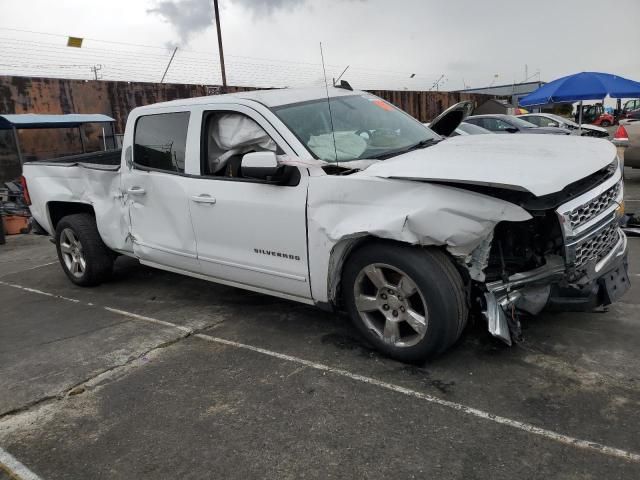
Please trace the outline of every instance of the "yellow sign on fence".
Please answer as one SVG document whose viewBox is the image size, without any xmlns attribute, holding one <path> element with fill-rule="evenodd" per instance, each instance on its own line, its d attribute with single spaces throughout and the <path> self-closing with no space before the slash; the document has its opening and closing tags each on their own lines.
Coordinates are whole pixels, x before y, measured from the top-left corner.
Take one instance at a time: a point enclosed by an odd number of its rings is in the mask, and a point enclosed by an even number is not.
<svg viewBox="0 0 640 480">
<path fill-rule="evenodd" d="M 81 48 L 82 46 L 83 38 L 77 37 L 70 37 L 72 36 L 68 37 L 67 46 L 70 47 Z"/>
</svg>

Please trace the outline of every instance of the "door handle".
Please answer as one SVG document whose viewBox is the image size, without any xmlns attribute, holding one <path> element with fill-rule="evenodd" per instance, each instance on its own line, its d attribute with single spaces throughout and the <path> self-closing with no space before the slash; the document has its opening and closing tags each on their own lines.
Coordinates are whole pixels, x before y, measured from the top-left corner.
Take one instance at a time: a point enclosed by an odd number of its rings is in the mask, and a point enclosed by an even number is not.
<svg viewBox="0 0 640 480">
<path fill-rule="evenodd" d="M 214 204 L 216 203 L 216 199 L 207 194 L 199 194 L 201 195 L 191 197 L 193 201 L 197 203 L 210 204 Z"/>
<path fill-rule="evenodd" d="M 126 191 L 130 194 L 135 195 L 142 195 L 146 194 L 146 192 L 144 188 L 137 186 L 132 186 Z"/>
</svg>

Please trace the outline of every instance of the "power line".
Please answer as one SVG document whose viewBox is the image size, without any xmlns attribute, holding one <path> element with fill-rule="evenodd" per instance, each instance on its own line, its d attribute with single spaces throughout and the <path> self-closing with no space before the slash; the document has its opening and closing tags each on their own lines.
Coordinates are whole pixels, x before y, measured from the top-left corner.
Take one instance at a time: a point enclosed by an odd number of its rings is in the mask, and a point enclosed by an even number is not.
<svg viewBox="0 0 640 480">
<path fill-rule="evenodd" d="M 221 68 L 210 53 L 204 53 L 180 50 L 176 52 L 168 70 L 166 66 L 172 55 L 170 51 L 158 52 L 141 51 L 135 44 L 127 44 L 134 49 L 119 49 L 84 46 L 80 49 L 72 49 L 65 46 L 41 41 L 11 38 L 0 38 L 0 57 L 3 61 L 0 68 L 5 74 L 42 76 L 43 69 L 48 76 L 86 79 L 95 78 L 97 74 L 93 67 L 101 65 L 100 78 L 108 80 L 156 82 L 166 69 L 165 81 L 174 83 L 215 84 L 220 82 Z M 228 67 L 229 84 L 244 86 L 269 87 L 322 85 L 322 75 L 321 64 L 289 61 L 284 62 L 254 57 L 236 56 Z M 406 89 L 409 77 L 406 73 L 350 66 L 348 78 L 353 85 L 365 89 Z M 437 77 L 436 75 L 421 75 L 411 80 L 412 90 L 428 89 Z M 327 75 L 336 76 L 343 71 L 344 66 L 327 65 Z"/>
<path fill-rule="evenodd" d="M 82 37 L 86 40 L 102 43 L 143 48 L 148 48 L 164 50 L 168 56 L 172 50 L 165 46 L 141 44 L 126 42 L 107 40 L 88 37 Z M 391 74 L 406 75 L 407 77 L 412 74 L 419 76 L 436 78 L 438 75 L 431 73 L 422 73 L 413 71 L 400 71 L 351 65 L 352 69 L 366 70 L 374 72 L 383 72 Z M 299 65 L 311 65 L 319 67 L 322 66 L 317 63 L 250 56 L 236 55 L 225 53 L 225 57 L 236 58 L 243 58 L 263 61 L 267 62 L 288 63 Z M 53 33 L 19 29 L 4 27 L 0 27 L 0 30 L 4 30 L 63 38 L 68 38 L 68 35 Z M 180 52 L 194 53 L 201 55 L 210 56 L 217 52 L 193 50 L 181 47 Z M 340 68 L 340 66 L 327 64 L 327 67 Z M 12 39 L 19 41 L 28 41 L 30 40 Z M 121 50 L 111 50 L 109 51 L 117 52 Z M 30 42 L 43 44 L 42 42 Z M 56 44 L 47 44 L 51 46 Z M 64 48 L 68 47 L 60 45 Z M 96 49 L 96 47 L 90 47 Z"/>
</svg>

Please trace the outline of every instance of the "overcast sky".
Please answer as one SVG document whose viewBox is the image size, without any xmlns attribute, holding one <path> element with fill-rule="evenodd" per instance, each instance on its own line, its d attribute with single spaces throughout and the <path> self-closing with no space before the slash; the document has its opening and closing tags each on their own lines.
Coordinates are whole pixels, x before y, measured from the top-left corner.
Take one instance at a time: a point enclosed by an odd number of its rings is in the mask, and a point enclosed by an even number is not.
<svg viewBox="0 0 640 480">
<path fill-rule="evenodd" d="M 319 64 L 319 41 L 323 42 L 326 62 L 335 68 L 350 65 L 353 78 L 367 69 L 372 80 L 380 70 L 380 77 L 393 73 L 399 88 L 424 88 L 424 84 L 445 75 L 441 90 L 463 89 L 463 83 L 473 87 L 524 81 L 526 63 L 530 76 L 548 81 L 567 74 L 586 70 L 605 71 L 640 80 L 640 0 L 532 0 L 528 1 L 496 0 L 315 0 L 220 0 L 224 46 L 230 68 L 241 56 Z M 98 2 L 82 0 L 22 0 L 4 1 L 0 27 L 53 33 L 129 43 L 163 46 L 178 45 L 182 48 L 217 55 L 216 36 L 210 0 L 113 0 Z M 0 37 L 43 40 L 49 42 L 65 40 L 2 30 Z M 251 63 L 245 60 L 243 72 L 251 76 Z M 413 80 L 408 73 L 417 73 Z M 344 77 L 351 79 L 349 70 Z"/>
</svg>

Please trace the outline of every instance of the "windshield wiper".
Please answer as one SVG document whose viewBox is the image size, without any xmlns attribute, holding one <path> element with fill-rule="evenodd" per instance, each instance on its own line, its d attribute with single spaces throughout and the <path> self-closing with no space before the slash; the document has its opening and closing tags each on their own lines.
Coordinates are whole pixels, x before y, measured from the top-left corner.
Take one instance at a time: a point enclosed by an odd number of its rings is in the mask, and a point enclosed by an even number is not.
<svg viewBox="0 0 640 480">
<path fill-rule="evenodd" d="M 378 159 L 382 160 L 386 159 L 406 153 L 411 151 L 428 147 L 433 145 L 441 141 L 441 139 L 429 138 L 421 141 L 415 144 L 408 147 L 403 148 L 403 149 L 385 153 L 375 156 L 371 156 L 367 158 L 374 159 Z"/>
</svg>

